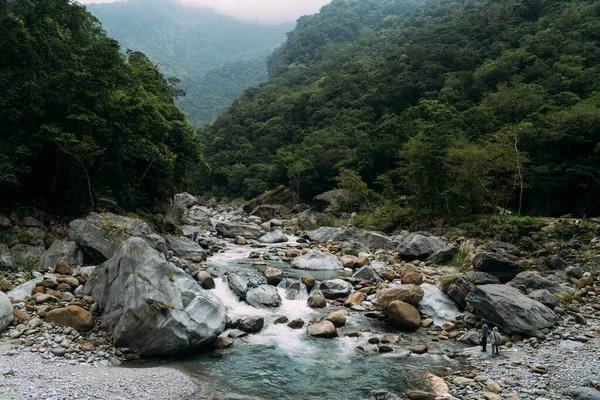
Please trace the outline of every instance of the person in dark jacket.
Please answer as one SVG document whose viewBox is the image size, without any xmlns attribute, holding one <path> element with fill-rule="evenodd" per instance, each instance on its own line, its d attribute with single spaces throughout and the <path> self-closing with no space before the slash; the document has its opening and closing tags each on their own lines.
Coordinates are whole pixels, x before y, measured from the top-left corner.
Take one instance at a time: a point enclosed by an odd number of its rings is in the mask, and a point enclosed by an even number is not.
<svg viewBox="0 0 600 400">
<path fill-rule="evenodd" d="M 489 327 L 485 320 L 482 320 L 481 336 L 482 352 L 486 352 L 487 350 L 487 339 L 488 337 Z"/>
</svg>

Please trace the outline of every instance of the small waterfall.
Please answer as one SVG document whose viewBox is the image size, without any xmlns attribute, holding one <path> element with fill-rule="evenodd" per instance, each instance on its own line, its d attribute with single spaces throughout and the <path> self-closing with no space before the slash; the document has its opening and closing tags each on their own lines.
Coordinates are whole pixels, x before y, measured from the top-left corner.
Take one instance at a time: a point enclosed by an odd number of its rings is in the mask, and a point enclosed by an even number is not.
<svg viewBox="0 0 600 400">
<path fill-rule="evenodd" d="M 287 279 L 283 279 L 278 286 L 279 289 L 284 289 L 285 293 L 285 297 L 283 296 L 281 297 L 290 300 L 308 300 L 308 290 L 305 284 L 301 280 Z"/>
<path fill-rule="evenodd" d="M 419 304 L 419 308 L 422 313 L 426 314 L 432 318 L 436 326 L 440 326 L 445 322 L 454 319 L 460 312 L 456 304 L 445 294 L 441 290 L 435 286 L 430 284 L 425 283 L 420 286 L 424 292 L 424 298 Z"/>
</svg>

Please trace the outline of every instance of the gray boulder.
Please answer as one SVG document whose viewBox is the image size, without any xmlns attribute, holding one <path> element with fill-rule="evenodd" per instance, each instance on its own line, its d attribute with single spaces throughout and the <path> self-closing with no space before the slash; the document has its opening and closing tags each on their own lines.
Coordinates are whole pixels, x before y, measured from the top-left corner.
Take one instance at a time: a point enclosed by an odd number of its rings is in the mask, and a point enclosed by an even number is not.
<svg viewBox="0 0 600 400">
<path fill-rule="evenodd" d="M 434 285 L 424 283 L 420 286 L 424 293 L 423 299 L 419 302 L 418 307 L 421 313 L 425 314 L 432 318 L 436 326 L 440 326 L 445 322 L 453 320 L 460 312 L 453 300 Z"/>
<path fill-rule="evenodd" d="M 191 240 L 195 239 L 193 238 L 196 237 L 197 239 L 201 232 L 199 228 L 195 226 L 191 225 L 185 225 L 180 227 L 181 232 L 183 236 Z"/>
<path fill-rule="evenodd" d="M 18 286 L 9 292 L 8 291 L 8 296 L 17 301 L 24 301 L 26 298 L 31 296 L 34 289 L 37 284 L 43 281 L 45 277 L 53 279 L 57 276 L 48 274 L 41 277 L 38 277 L 28 281 Z"/>
<path fill-rule="evenodd" d="M 520 273 L 525 271 L 525 268 L 513 261 L 507 259 L 498 254 L 485 252 L 476 254 L 473 260 L 473 267 L 474 271 L 487 273 L 497 277 L 501 283 L 506 283 Z"/>
<path fill-rule="evenodd" d="M 184 272 L 191 276 L 195 278 L 198 274 L 200 272 L 200 268 L 199 265 L 185 260 L 173 257 L 169 261 L 178 268 L 182 269 Z"/>
<path fill-rule="evenodd" d="M 348 200 L 352 196 L 350 196 L 349 192 L 343 189 L 333 189 L 335 190 L 328 191 L 315 196 L 312 201 L 314 206 L 321 211 L 325 210 L 329 208 L 334 208 L 339 207 L 341 203 Z"/>
<path fill-rule="evenodd" d="M 218 233 L 224 237 L 229 238 L 234 238 L 238 236 L 243 237 L 247 239 L 258 239 L 263 236 L 264 232 L 261 227 L 255 225 L 245 224 L 237 222 L 218 222 L 215 228 Z"/>
<path fill-rule="evenodd" d="M 374 232 L 365 232 L 360 236 L 356 240 L 369 248 L 369 249 L 374 250 L 382 249 L 387 250 L 392 250 L 396 247 L 394 242 L 388 237 L 384 235 Z"/>
<path fill-rule="evenodd" d="M 489 274 L 485 272 L 475 271 L 471 271 L 465 275 L 468 280 L 475 285 L 498 284 L 500 283 L 500 279 L 493 275 Z"/>
<path fill-rule="evenodd" d="M 227 275 L 227 281 L 228 285 L 238 296 L 241 300 L 245 299 L 246 294 L 249 289 L 268 284 L 267 279 L 257 271 L 244 270 L 246 271 L 233 271 Z"/>
<path fill-rule="evenodd" d="M 176 194 L 174 197 L 174 202 L 175 204 L 179 204 L 189 208 L 196 205 L 200 202 L 199 201 L 196 197 L 188 193 L 183 192 L 185 193 Z"/>
<path fill-rule="evenodd" d="M 340 260 L 336 257 L 332 255 L 321 252 L 321 251 L 312 250 L 307 252 L 307 253 L 292 260 L 292 267 L 296 269 L 307 270 L 339 270 L 344 268 Z"/>
<path fill-rule="evenodd" d="M 151 246 L 165 255 L 167 254 L 167 246 L 164 238 L 154 233 L 148 225 L 142 221 L 114 214 L 108 214 L 104 216 L 96 213 L 92 213 L 85 219 L 79 219 L 72 221 L 69 225 L 69 230 L 68 237 L 70 241 L 74 241 L 95 261 L 99 263 L 103 262 L 111 258 L 116 252 L 122 243 L 132 237 L 138 237 L 142 239 Z"/>
<path fill-rule="evenodd" d="M 12 304 L 10 300 L 7 295 L 0 291 L 0 333 L 5 329 L 12 323 L 13 319 L 13 309 Z"/>
<path fill-rule="evenodd" d="M 487 251 L 497 253 L 503 254 L 501 253 L 509 254 L 515 256 L 520 256 L 520 249 L 516 246 L 509 243 L 498 241 L 493 241 L 483 248 Z"/>
<path fill-rule="evenodd" d="M 525 293 L 529 290 L 533 290 L 546 289 L 551 293 L 555 294 L 563 292 L 565 288 L 559 284 L 548 279 L 544 278 L 537 274 L 533 272 L 526 271 L 520 273 L 514 277 L 510 284 Z"/>
<path fill-rule="evenodd" d="M 456 276 L 452 282 L 450 283 L 445 291 L 448 296 L 462 309 L 465 309 L 467 305 L 467 297 L 475 285 L 468 280 L 466 276 L 461 274 Z"/>
<path fill-rule="evenodd" d="M 307 327 L 307 334 L 314 337 L 325 338 L 333 338 L 338 336 L 338 334 L 335 326 L 332 322 L 325 320 L 312 324 Z"/>
<path fill-rule="evenodd" d="M 516 289 L 506 285 L 484 285 L 475 287 L 467 298 L 468 304 L 475 309 L 479 317 L 483 318 L 502 329 L 507 334 L 520 334 L 531 336 L 555 325 L 557 320 L 555 313 L 543 304 L 529 298 Z"/>
<path fill-rule="evenodd" d="M 45 251 L 40 260 L 40 268 L 47 268 L 50 272 L 54 271 L 55 267 L 58 262 L 64 262 L 72 267 L 83 265 L 84 259 L 84 252 L 82 248 L 78 246 L 76 242 L 65 240 L 57 240 L 52 243 L 49 249 Z"/>
<path fill-rule="evenodd" d="M 529 293 L 528 297 L 543 304 L 553 310 L 560 305 L 560 301 L 555 297 L 546 289 L 539 289 Z"/>
<path fill-rule="evenodd" d="M 245 298 L 247 303 L 255 307 L 278 307 L 281 303 L 282 300 L 277 290 L 274 286 L 268 285 L 261 285 L 254 288 L 249 289 L 246 294 Z"/>
<path fill-rule="evenodd" d="M 350 240 L 343 243 L 340 249 L 340 253 L 343 255 L 352 255 L 358 257 L 362 253 L 370 253 L 370 249 L 363 244 L 359 242 L 354 240 Z"/>
<path fill-rule="evenodd" d="M 0 244 L 0 269 L 10 269 L 14 268 L 14 264 L 11 257 L 10 250 L 7 245 L 4 244 Z"/>
<path fill-rule="evenodd" d="M 258 333 L 263 329 L 264 325 L 264 317 L 249 317 L 241 320 L 238 326 L 238 329 L 244 332 L 251 333 Z"/>
<path fill-rule="evenodd" d="M 260 237 L 259 241 L 262 243 L 271 244 L 288 242 L 288 238 L 282 230 L 278 228 L 277 228 L 267 233 L 261 237 Z"/>
<path fill-rule="evenodd" d="M 436 264 L 445 264 L 451 262 L 456 255 L 457 255 L 459 251 L 458 247 L 451 245 L 447 245 L 442 248 L 438 250 L 430 257 L 430 261 Z"/>
<path fill-rule="evenodd" d="M 401 257 L 407 260 L 426 259 L 436 252 L 444 248 L 446 245 L 445 241 L 439 237 L 422 233 L 411 233 L 400 240 L 400 241 L 396 249 Z"/>
<path fill-rule="evenodd" d="M 353 291 L 353 286 L 348 282 L 341 279 L 336 279 L 332 280 L 328 280 L 324 281 L 319 285 L 319 289 L 324 297 L 328 299 L 346 298 Z"/>
<path fill-rule="evenodd" d="M 311 232 L 308 236 L 311 241 L 324 243 L 328 241 L 335 241 L 337 236 L 342 232 L 342 228 L 325 227 L 321 227 Z"/>
<path fill-rule="evenodd" d="M 212 210 L 206 207 L 202 206 L 195 205 L 190 208 L 188 212 L 186 217 L 184 217 L 184 223 L 192 225 L 196 224 L 207 227 L 212 225 L 211 222 L 211 217 L 213 214 Z"/>
<path fill-rule="evenodd" d="M 282 281 L 283 277 L 283 271 L 280 269 L 272 267 L 267 267 L 263 272 L 263 274 L 267 280 L 267 283 L 270 285 L 276 286 Z"/>
<path fill-rule="evenodd" d="M 285 279 L 277 286 L 285 289 L 285 295 L 286 299 L 291 300 L 301 300 L 308 299 L 309 292 L 306 284 L 299 279 Z"/>
<path fill-rule="evenodd" d="M 578 387 L 570 390 L 569 393 L 571 397 L 575 400 L 600 400 L 600 391 L 593 388 L 587 387 Z"/>
<path fill-rule="evenodd" d="M 187 238 L 173 237 L 172 236 L 166 238 L 168 249 L 172 251 L 175 256 L 183 259 L 198 263 L 206 260 L 206 254 L 202 247 L 198 243 L 191 240 Z"/>
<path fill-rule="evenodd" d="M 166 261 L 163 255 L 151 247 L 141 238 L 133 237 L 121 244 L 111 259 L 94 270 L 84 288 L 84 293 L 92 296 L 97 304 L 102 321 L 113 335 L 118 346 L 127 347 L 134 352 L 143 356 L 158 355 L 168 355 L 193 350 L 211 343 L 226 329 L 227 317 L 224 304 L 212 292 L 202 289 L 194 279 Z"/>
<path fill-rule="evenodd" d="M 371 283 L 376 284 L 382 282 L 383 282 L 383 280 L 373 269 L 368 266 L 362 266 L 352 277 L 357 279 L 369 281 Z"/>
<path fill-rule="evenodd" d="M 15 267 L 28 268 L 33 264 L 37 267 L 40 259 L 46 250 L 45 245 L 43 244 L 28 245 L 28 244 L 19 243 L 14 245 L 10 248 L 10 253 L 12 261 Z"/>
<path fill-rule="evenodd" d="M 466 332 L 461 336 L 457 338 L 458 341 L 471 345 L 479 345 L 481 341 L 481 335 L 480 331 L 476 330 L 470 330 Z"/>
</svg>

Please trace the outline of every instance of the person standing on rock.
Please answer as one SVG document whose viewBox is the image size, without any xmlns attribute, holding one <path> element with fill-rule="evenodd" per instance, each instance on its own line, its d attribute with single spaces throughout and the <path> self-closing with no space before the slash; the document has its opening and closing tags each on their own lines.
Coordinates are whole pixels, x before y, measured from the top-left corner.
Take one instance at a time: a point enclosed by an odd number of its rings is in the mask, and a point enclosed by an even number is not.
<svg viewBox="0 0 600 400">
<path fill-rule="evenodd" d="M 488 325 L 485 320 L 482 320 L 481 336 L 482 352 L 486 352 L 487 350 L 487 341 L 489 328 Z"/>
<path fill-rule="evenodd" d="M 499 353 L 499 347 L 501 343 L 501 337 L 498 331 L 498 327 L 494 327 L 491 336 L 492 356 L 495 357 L 500 354 Z"/>
</svg>

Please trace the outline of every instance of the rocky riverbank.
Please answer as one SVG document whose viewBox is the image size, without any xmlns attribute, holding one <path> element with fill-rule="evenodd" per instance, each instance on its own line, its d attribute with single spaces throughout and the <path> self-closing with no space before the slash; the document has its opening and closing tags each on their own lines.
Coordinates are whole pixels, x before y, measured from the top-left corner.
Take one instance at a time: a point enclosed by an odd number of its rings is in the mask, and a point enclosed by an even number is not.
<svg viewBox="0 0 600 400">
<path fill-rule="evenodd" d="M 452 397 L 460 399 L 531 399 L 596 398 L 598 385 L 595 370 L 599 370 L 600 299 L 598 228 L 586 227 L 588 236 L 557 240 L 555 231 L 564 232 L 574 221 L 548 223 L 544 231 L 519 239 L 523 246 L 500 242 L 481 243 L 462 237 L 443 237 L 424 232 L 398 232 L 390 236 L 349 227 L 323 227 L 305 232 L 306 222 L 320 219 L 314 210 L 298 206 L 295 214 L 284 207 L 256 202 L 241 208 L 199 204 L 199 200 L 188 194 L 175 196 L 175 211 L 168 214 L 179 235 L 158 235 L 140 219 L 112 214 L 92 214 L 61 227 L 26 216 L 0 217 L 0 221 L 19 233 L 0 249 L 2 266 L 6 270 L 2 287 L 8 296 L 0 297 L 0 327 L 4 329 L 0 366 L 14 362 L 17 369 L 2 371 L 4 382 L 16 394 L 43 393 L 48 398 L 74 397 L 87 395 L 84 387 L 71 380 L 74 392 L 39 392 L 35 385 L 25 388 L 21 383 L 35 378 L 35 370 L 47 367 L 59 372 L 74 367 L 111 377 L 125 371 L 123 385 L 131 384 L 131 393 L 116 398 L 146 398 L 162 374 L 181 384 L 180 391 L 169 391 L 171 398 L 184 398 L 193 392 L 193 384 L 174 370 L 148 369 L 151 380 L 135 380 L 137 370 L 124 369 L 121 364 L 144 357 L 208 352 L 215 357 L 227 357 L 232 346 L 247 341 L 249 337 L 294 331 L 314 340 L 343 340 L 357 354 L 380 357 L 391 355 L 407 361 L 439 356 L 455 366 L 440 379 L 421 367 L 424 384 L 412 383 L 400 393 L 385 392 L 385 382 L 370 396 L 375 399 Z M 477 350 L 482 317 L 502 332 L 501 356 L 493 359 Z M 63 235 L 48 246 L 41 238 L 62 231 Z M 235 262 L 218 267 L 230 255 Z M 467 371 L 457 366 L 472 365 Z"/>
</svg>

